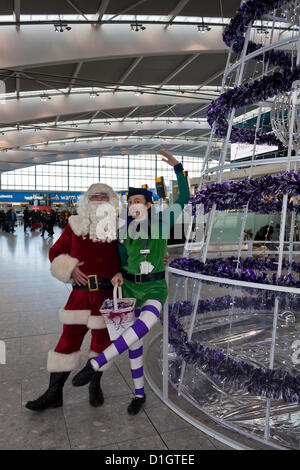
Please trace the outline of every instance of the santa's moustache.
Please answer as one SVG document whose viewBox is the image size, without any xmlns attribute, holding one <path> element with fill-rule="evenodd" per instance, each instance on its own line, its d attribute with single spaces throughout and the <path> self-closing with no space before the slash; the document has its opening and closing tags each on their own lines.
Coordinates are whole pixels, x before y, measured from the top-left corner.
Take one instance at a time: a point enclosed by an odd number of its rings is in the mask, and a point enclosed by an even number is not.
<svg viewBox="0 0 300 470">
<path fill-rule="evenodd" d="M 111 241 L 117 239 L 116 232 L 116 213 L 115 209 L 113 205 L 106 201 L 90 201 L 88 205 L 88 217 L 90 221 L 89 230 L 89 237 L 94 241 Z"/>
</svg>

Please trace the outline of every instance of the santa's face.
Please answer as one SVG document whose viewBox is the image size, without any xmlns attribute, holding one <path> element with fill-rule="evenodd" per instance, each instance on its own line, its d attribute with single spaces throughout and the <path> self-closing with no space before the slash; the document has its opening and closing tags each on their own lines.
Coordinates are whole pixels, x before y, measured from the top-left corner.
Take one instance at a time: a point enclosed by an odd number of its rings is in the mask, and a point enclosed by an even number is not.
<svg viewBox="0 0 300 470">
<path fill-rule="evenodd" d="M 97 195 L 97 197 L 90 197 L 88 205 L 88 211 L 87 215 L 89 219 L 89 226 L 88 230 L 90 238 L 94 241 L 110 241 L 116 239 L 116 212 L 114 207 L 107 195 Z"/>
<path fill-rule="evenodd" d="M 97 217 L 97 210 L 100 204 L 109 204 L 109 197 L 107 193 L 99 193 L 92 195 L 89 199 L 88 210 L 88 214 L 87 214 L 92 224 L 96 224 L 100 220 L 98 215 Z"/>
<path fill-rule="evenodd" d="M 100 202 L 109 202 L 109 198 L 108 194 L 104 192 L 105 193 L 99 193 L 92 195 L 89 199 L 90 201 L 95 202 L 99 201 Z"/>
</svg>

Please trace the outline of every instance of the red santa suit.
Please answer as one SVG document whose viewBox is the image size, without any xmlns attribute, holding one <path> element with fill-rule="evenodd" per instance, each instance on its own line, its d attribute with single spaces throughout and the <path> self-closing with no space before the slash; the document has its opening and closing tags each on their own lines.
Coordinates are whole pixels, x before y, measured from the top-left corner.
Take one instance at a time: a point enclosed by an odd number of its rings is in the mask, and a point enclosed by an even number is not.
<svg viewBox="0 0 300 470">
<path fill-rule="evenodd" d="M 86 333 L 91 329 L 91 338 L 89 358 L 95 357 L 111 344 L 104 320 L 100 313 L 99 309 L 106 298 L 112 298 L 112 286 L 110 279 L 120 270 L 120 259 L 116 240 L 109 241 L 96 241 L 91 239 L 89 234 L 83 234 L 81 215 L 69 217 L 69 222 L 60 237 L 50 250 L 51 274 L 64 283 L 73 283 L 71 276 L 72 271 L 79 262 L 83 262 L 79 269 L 88 276 L 95 276 L 106 280 L 105 288 L 94 291 L 84 288 L 73 288 L 66 304 L 59 312 L 60 319 L 63 324 L 63 332 L 56 348 L 48 353 L 47 368 L 49 372 L 57 372 L 70 371 L 81 366 L 81 353 L 80 348 Z M 103 191 L 107 191 L 108 186 L 99 184 L 94 186 L 101 187 Z M 118 197 L 113 193 L 114 199 Z"/>
</svg>

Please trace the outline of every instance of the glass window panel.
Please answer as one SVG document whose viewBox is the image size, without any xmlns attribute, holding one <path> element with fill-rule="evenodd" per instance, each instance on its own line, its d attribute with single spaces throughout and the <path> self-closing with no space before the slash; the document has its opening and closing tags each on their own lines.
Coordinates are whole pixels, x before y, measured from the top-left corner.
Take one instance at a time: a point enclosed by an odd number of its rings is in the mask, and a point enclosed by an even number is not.
<svg viewBox="0 0 300 470">
<path fill-rule="evenodd" d="M 64 160 L 66 161 L 53 162 L 48 165 L 57 166 L 55 165 L 62 166 L 67 166 L 68 164 L 68 160 Z"/>
<path fill-rule="evenodd" d="M 56 177 L 54 176 L 50 176 L 49 179 L 49 185 L 51 189 L 55 189 L 56 187 Z"/>
<path fill-rule="evenodd" d="M 14 174 L 8 174 L 7 177 L 7 184 L 9 188 L 11 186 L 14 187 Z"/>
<path fill-rule="evenodd" d="M 3 187 L 3 185 L 7 185 L 7 173 L 2 173 L 1 175 L 0 173 L 1 181 L 1 187 Z"/>
<path fill-rule="evenodd" d="M 32 187 L 32 186 L 35 187 L 35 176 L 31 174 L 28 177 L 28 185 Z"/>
</svg>

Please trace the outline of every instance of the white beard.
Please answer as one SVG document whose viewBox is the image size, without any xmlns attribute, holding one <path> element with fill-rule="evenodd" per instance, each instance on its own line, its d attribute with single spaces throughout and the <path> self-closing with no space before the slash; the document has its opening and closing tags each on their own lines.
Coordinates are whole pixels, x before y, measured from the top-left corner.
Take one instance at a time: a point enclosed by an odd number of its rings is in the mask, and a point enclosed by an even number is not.
<svg viewBox="0 0 300 470">
<path fill-rule="evenodd" d="M 89 224 L 88 231 L 89 236 L 92 241 L 97 241 L 110 242 L 117 239 L 116 224 L 116 212 L 114 206 L 108 202 L 96 201 L 90 201 L 88 205 L 88 212 L 87 216 L 90 222 Z"/>
</svg>

